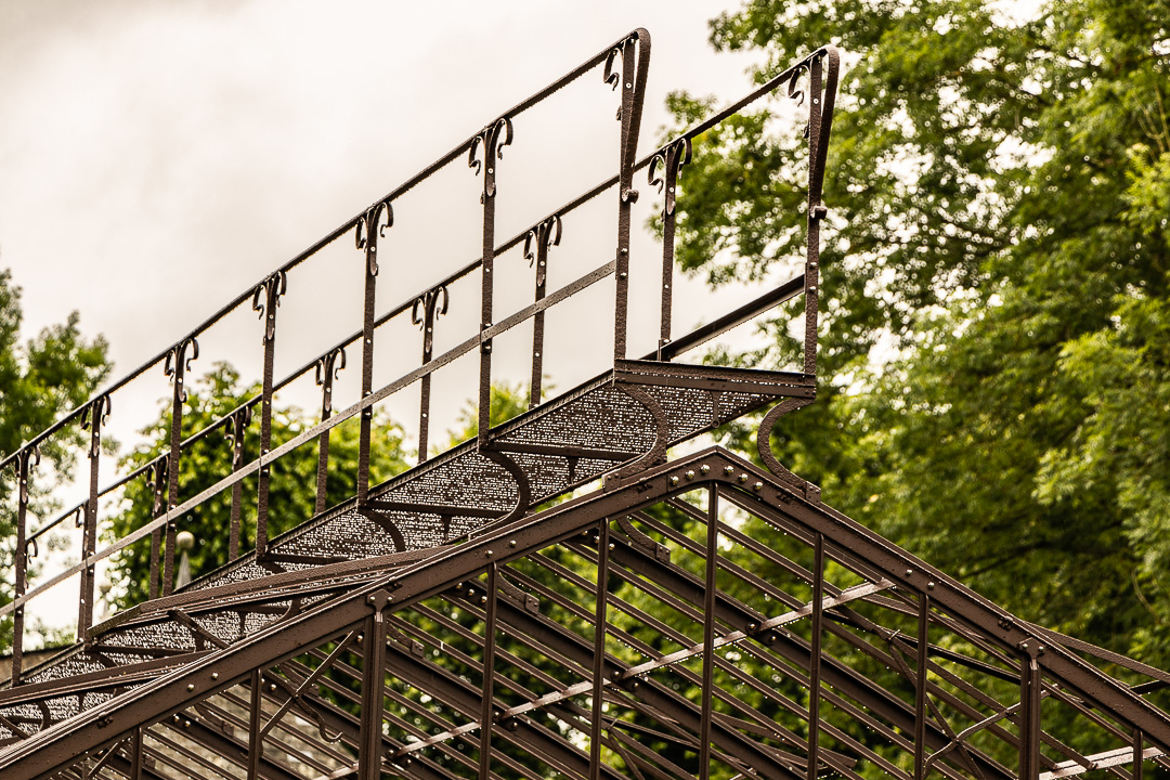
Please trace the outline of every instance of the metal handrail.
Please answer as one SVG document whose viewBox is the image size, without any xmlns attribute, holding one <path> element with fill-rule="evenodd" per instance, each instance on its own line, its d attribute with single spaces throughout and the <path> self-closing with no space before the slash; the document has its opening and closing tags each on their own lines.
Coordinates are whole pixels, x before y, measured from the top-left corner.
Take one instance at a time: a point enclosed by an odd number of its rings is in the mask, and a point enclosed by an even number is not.
<svg viewBox="0 0 1170 780">
<path fill-rule="evenodd" d="M 470 262 L 427 290 L 448 286 L 478 269 L 485 269 L 485 302 L 490 300 L 490 283 L 487 278 L 494 257 L 530 239 L 541 224 L 563 217 L 608 189 L 620 184 L 619 248 L 617 256 L 547 296 L 538 292 L 538 300 L 498 322 L 483 321 L 479 333 L 376 390 L 367 386 L 360 401 L 335 414 L 326 406 L 322 421 L 278 446 L 269 448 L 262 438 L 261 454 L 247 463 L 236 464 L 233 471 L 213 485 L 180 503 L 170 503 L 146 524 L 97 551 L 91 537 L 79 562 L 25 593 L 20 575 L 15 600 L 0 608 L 0 617 L 23 613 L 23 604 L 78 573 L 92 577 L 94 565 L 144 538 L 168 529 L 168 552 L 173 550 L 174 521 L 217 494 L 256 474 L 266 475 L 268 466 L 293 449 L 317 439 L 327 446 L 328 432 L 342 423 L 361 414 L 364 424 L 374 405 L 418 380 L 427 381 L 436 370 L 479 347 L 482 356 L 490 355 L 491 339 L 523 322 L 542 315 L 549 307 L 611 275 L 619 275 L 614 357 L 624 357 L 624 288 L 628 250 L 621 249 L 620 233 L 624 228 L 628 248 L 629 204 L 636 198 L 631 182 L 633 173 L 650 167 L 652 177 L 656 164 L 669 168 L 668 156 L 681 143 L 685 144 L 787 82 L 792 96 L 797 80 L 804 73 L 819 73 L 821 59 L 829 61 L 829 76 L 825 91 L 825 104 L 809 114 L 826 120 L 816 129 L 810 117 L 809 221 L 812 227 L 822 214 L 817 211 L 838 66 L 836 50 L 823 46 L 751 92 L 639 160 L 634 155 L 637 112 L 628 109 L 632 106 L 640 107 L 641 94 L 625 97 L 623 105 L 627 119 L 622 122 L 621 170 L 562 206 L 532 227 L 495 246 L 490 232 L 495 212 L 487 216 L 495 193 L 488 194 L 490 168 L 485 165 L 485 255 Z M 387 215 L 392 201 L 471 148 L 472 166 L 477 145 L 481 143 L 490 154 L 496 150 L 489 143 L 488 133 L 596 66 L 606 61 L 606 81 L 619 54 L 623 59 L 623 73 L 633 69 L 632 45 L 644 46 L 635 77 L 626 83 L 644 89 L 646 64 L 648 64 L 649 35 L 643 29 L 621 39 L 558 81 L 519 104 L 465 143 L 422 170 L 369 209 L 338 228 L 245 293 L 238 296 L 186 335 L 178 343 L 138 368 L 71 412 L 0 462 L 0 467 L 25 461 L 36 446 L 71 421 L 93 414 L 110 394 L 161 361 L 169 367 L 174 360 L 176 417 L 181 414 L 182 348 L 229 312 L 251 299 L 264 317 L 265 306 L 255 304 L 264 290 L 275 285 L 279 277 L 351 229 L 356 229 L 359 249 L 367 249 L 367 261 L 377 271 L 372 252 L 375 251 L 379 219 Z M 363 339 L 366 351 L 372 349 L 373 330 L 410 310 L 428 293 L 426 289 L 376 318 L 372 317 L 372 274 L 367 273 L 367 325 L 278 381 L 271 377 L 271 338 L 266 339 L 266 358 L 269 359 L 264 390 L 215 420 L 213 423 L 179 441 L 176 424 L 172 423 L 172 447 L 100 490 L 95 476 L 89 499 L 41 526 L 19 544 L 18 557 L 27 555 L 29 544 L 35 546 L 37 539 L 70 517 L 86 512 L 87 524 L 95 522 L 96 500 L 153 469 L 158 472 L 173 452 L 181 455 L 183 448 L 222 428 L 259 404 L 270 406 L 273 393 L 319 367 L 330 355 Z M 660 341 L 657 359 L 668 360 L 773 307 L 800 292 L 806 292 L 806 326 L 809 297 L 815 298 L 816 260 L 805 272 L 756 300 L 669 344 Z M 490 383 L 490 356 L 481 361 L 481 440 L 488 434 L 484 390 Z M 815 339 L 815 300 L 811 311 L 812 330 L 806 327 L 806 372 L 808 368 L 808 333 Z M 663 322 L 669 322 L 669 282 L 663 292 Z M 177 487 L 177 466 L 171 461 L 171 485 Z M 663 248 L 673 258 L 673 232 Z M 269 304 L 270 328 L 275 328 L 274 306 Z M 812 88 L 814 102 L 820 98 L 819 84 Z M 361 446 L 367 457 L 369 448 L 368 437 Z M 21 505 L 20 536 L 23 536 L 23 504 Z M 84 632 L 84 620 L 79 620 L 79 636 Z M 673 229 L 673 210 L 666 215 Z M 810 258 L 816 253 L 810 238 Z M 665 175 L 677 175 L 677 167 Z M 361 476 L 359 475 L 359 500 L 361 499 Z M 668 262 L 663 275 L 671 273 Z M 369 367 L 364 367 L 367 384 Z M 175 498 L 168 490 L 168 502 Z M 365 228 L 365 245 L 361 229 Z"/>
</svg>

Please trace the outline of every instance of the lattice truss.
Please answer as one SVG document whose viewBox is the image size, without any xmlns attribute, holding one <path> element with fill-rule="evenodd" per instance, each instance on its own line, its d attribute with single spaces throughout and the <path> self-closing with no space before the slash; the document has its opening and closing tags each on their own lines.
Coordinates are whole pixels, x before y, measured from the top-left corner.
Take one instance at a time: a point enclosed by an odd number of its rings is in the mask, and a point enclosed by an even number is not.
<svg viewBox="0 0 1170 780">
<path fill-rule="evenodd" d="M 789 484 L 717 448 L 652 469 L 634 483 L 593 493 L 435 549 L 272 575 L 226 597 L 224 585 L 183 593 L 145 605 L 103 628 L 87 652 L 0 698 L 0 729 L 12 749 L 0 762 L 5 777 L 124 778 L 472 778 L 1018 777 L 1109 776 L 1126 778 L 1169 765 L 1170 721 L 1158 707 L 1170 675 L 1023 622 Z M 96 657 L 104 671 L 84 671 Z"/>
</svg>

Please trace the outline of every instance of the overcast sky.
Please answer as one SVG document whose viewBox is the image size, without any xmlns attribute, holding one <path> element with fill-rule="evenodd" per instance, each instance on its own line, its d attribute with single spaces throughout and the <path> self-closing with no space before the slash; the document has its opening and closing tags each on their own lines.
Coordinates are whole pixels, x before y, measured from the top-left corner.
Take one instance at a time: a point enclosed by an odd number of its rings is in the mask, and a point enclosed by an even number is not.
<svg viewBox="0 0 1170 780">
<path fill-rule="evenodd" d="M 1 0 L 0 11 L 0 260 L 23 288 L 27 333 L 79 309 L 85 331 L 105 333 L 119 369 L 132 368 L 216 308 L 230 294 L 243 289 L 506 108 L 631 28 L 645 25 L 655 37 L 646 122 L 649 136 L 664 120 L 662 101 L 667 89 L 682 88 L 732 98 L 746 89 L 745 58 L 715 54 L 707 43 L 707 21 L 730 3 L 703 1 L 554 3 L 507 0 L 493 3 L 307 2 L 264 0 L 172 3 Z"/>
<path fill-rule="evenodd" d="M 86 334 L 104 333 L 119 376 L 165 348 L 220 306 L 519 101 L 639 25 L 651 30 L 654 45 L 640 150 L 653 148 L 668 117 L 662 105 L 668 90 L 685 89 L 726 103 L 750 90 L 750 55 L 715 54 L 708 43 L 708 19 L 738 4 L 716 0 L 435 2 L 246 0 L 174 3 L 133 0 L 0 0 L 0 267 L 9 267 L 23 291 L 26 337 L 78 310 Z M 548 116 L 521 127 L 500 176 L 521 168 L 537 178 L 501 185 L 501 239 L 614 172 L 616 99 L 594 74 L 581 99 L 569 96 Z M 378 305 L 383 310 L 476 256 L 478 244 L 477 186 L 464 164 L 454 187 L 464 195 L 398 208 L 392 260 L 383 255 Z M 360 326 L 360 257 L 348 239 L 308 271 L 290 278 L 278 341 L 278 377 Z M 214 359 L 229 358 L 252 379 L 260 351 L 255 315 L 243 311 L 220 336 L 208 335 L 196 372 L 206 371 Z M 592 306 L 613 307 L 604 297 L 569 310 L 563 359 L 588 364 L 571 340 L 595 342 L 603 359 L 580 376 L 557 376 L 550 347 L 550 369 L 560 390 L 603 369 L 607 338 L 598 338 Z M 110 428 L 124 442 L 157 411 L 153 401 L 169 392 L 160 372 L 152 370 L 147 388 L 116 405 Z M 564 283 L 613 255 L 613 233 L 566 223 L 566 233 L 595 233 L 582 261 L 550 261 L 550 286 Z M 438 350 L 468 337 L 479 314 L 475 289 L 454 293 L 467 322 L 440 328 Z M 436 404 L 453 410 L 474 393 L 471 365 L 454 383 L 436 385 Z M 634 249 L 652 299 L 656 246 L 644 235 Z M 676 304 L 677 332 L 726 310 Z M 514 261 L 523 295 L 497 285 L 497 308 L 509 295 L 519 307 L 531 298 L 531 272 Z M 657 301 L 644 307 L 636 349 L 653 344 Z M 400 419 L 417 418 L 417 391 L 387 406 Z M 379 342 L 407 345 L 406 365 L 417 365 L 418 334 Z M 650 194 L 639 202 L 634 224 L 641 226 L 659 201 Z M 316 392 L 310 384 L 285 399 L 312 408 Z M 345 380 L 352 390 L 359 374 L 355 353 Z M 697 283 L 681 300 L 707 300 Z M 614 146 L 599 157 L 592 147 L 598 137 Z M 434 418 L 432 441 L 441 437 L 442 423 Z M 517 344 L 517 367 L 529 347 Z"/>
</svg>

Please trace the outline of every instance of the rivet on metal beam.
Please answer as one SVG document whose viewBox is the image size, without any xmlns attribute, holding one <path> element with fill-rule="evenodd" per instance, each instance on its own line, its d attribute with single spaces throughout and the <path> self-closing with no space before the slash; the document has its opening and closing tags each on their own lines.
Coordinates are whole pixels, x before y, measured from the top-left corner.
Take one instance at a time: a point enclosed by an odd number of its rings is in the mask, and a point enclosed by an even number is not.
<svg viewBox="0 0 1170 780">
<path fill-rule="evenodd" d="M 708 474 L 710 471 L 710 466 L 707 464 L 702 464 L 699 469 L 702 474 Z"/>
</svg>

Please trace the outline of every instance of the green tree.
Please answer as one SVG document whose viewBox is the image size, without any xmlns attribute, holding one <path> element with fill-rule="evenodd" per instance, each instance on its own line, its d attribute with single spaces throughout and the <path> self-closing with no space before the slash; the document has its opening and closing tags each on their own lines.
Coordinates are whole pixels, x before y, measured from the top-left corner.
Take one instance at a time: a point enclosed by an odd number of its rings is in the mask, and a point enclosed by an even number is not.
<svg viewBox="0 0 1170 780">
<path fill-rule="evenodd" d="M 315 440 L 280 458 L 272 465 L 269 502 L 269 538 L 304 522 L 312 515 L 315 499 L 318 452 Z M 243 385 L 236 369 L 221 361 L 190 387 L 182 421 L 184 438 L 199 432 L 259 393 L 259 385 Z M 212 497 L 178 521 L 178 528 L 192 532 L 197 542 L 189 555 L 193 577 L 227 563 L 231 509 L 231 489 Z M 195 495 L 231 473 L 232 444 L 222 431 L 214 431 L 182 451 L 179 481 L 182 498 Z M 350 418 L 332 430 L 326 496 L 329 507 L 354 495 L 359 445 L 358 419 Z M 143 601 L 149 596 L 150 540 L 126 548 L 118 557 L 112 575 L 112 599 L 120 608 Z M 404 448 L 402 429 L 385 418 L 376 416 L 370 465 L 371 484 L 376 484 L 409 467 L 410 453 Z M 143 478 L 129 483 L 126 492 L 127 507 L 109 521 L 106 533 L 110 540 L 122 537 L 152 520 L 153 491 Z M 123 474 L 150 461 L 168 448 L 170 427 L 169 402 L 161 409 L 159 417 L 142 431 L 147 441 L 122 459 Z M 296 407 L 274 408 L 272 430 L 274 444 L 292 439 L 316 423 Z M 255 540 L 257 481 L 253 476 L 242 480 L 241 550 L 251 549 Z M 258 412 L 245 436 L 244 462 L 256 458 L 258 442 Z"/>
<path fill-rule="evenodd" d="M 90 340 L 80 330 L 80 318 L 76 311 L 69 314 L 64 323 L 49 326 L 23 344 L 21 340 L 22 312 L 19 287 L 13 284 L 10 269 L 0 269 L 0 457 L 6 457 L 69 411 L 83 403 L 110 372 L 106 342 L 100 335 Z M 72 475 L 70 448 L 77 445 L 85 435 L 75 426 L 61 434 L 50 438 L 41 449 L 46 464 L 65 479 Z M 0 480 L 0 488 L 6 498 L 12 487 L 12 474 L 6 469 Z"/>
<path fill-rule="evenodd" d="M 760 52 L 762 79 L 819 43 L 835 42 L 847 53 L 824 190 L 830 213 L 822 263 L 826 320 L 821 331 L 821 384 L 817 404 L 782 421 L 773 445 L 795 471 L 824 485 L 826 499 L 1024 616 L 1164 667 L 1170 664 L 1170 461 L 1170 336 L 1167 286 L 1170 269 L 1170 128 L 1167 117 L 1170 6 L 1160 0 L 1050 0 L 1024 20 L 1008 17 L 1005 4 L 970 0 L 909 4 L 884 0 L 753 0 L 711 22 L 712 41 L 717 48 Z M 761 116 L 748 115 L 697 143 L 695 163 L 683 170 L 679 262 L 717 283 L 730 276 L 761 272 L 799 256 L 800 219 L 799 135 L 775 136 Z M 793 354 L 781 324 L 772 323 L 776 347 L 726 359 L 767 366 Z M 701 111 L 703 100 L 675 94 L 670 103 L 681 123 Z"/>
<path fill-rule="evenodd" d="M 10 269 L 0 269 L 0 458 L 10 455 L 68 411 L 83 403 L 106 377 L 110 369 L 105 341 L 100 335 L 88 340 L 81 331 L 77 312 L 70 313 L 64 322 L 46 327 L 26 342 L 21 341 L 22 312 L 19 287 L 12 282 Z M 41 447 L 42 459 L 30 479 L 30 508 L 33 516 L 44 516 L 58 507 L 48 495 L 53 486 L 73 476 L 78 448 L 86 434 L 75 424 L 49 438 Z M 6 467 L 0 475 L 0 539 L 13 540 L 16 505 L 14 470 Z M 6 572 L 12 572 L 13 545 L 7 540 L 0 548 L 0 567 Z M 0 605 L 11 600 L 13 581 L 7 576 L 0 579 Z M 11 619 L 6 619 L 0 623 L 0 647 L 7 648 L 11 642 Z"/>
</svg>

